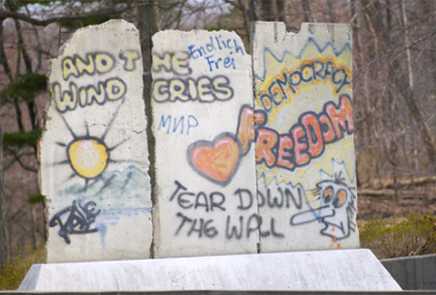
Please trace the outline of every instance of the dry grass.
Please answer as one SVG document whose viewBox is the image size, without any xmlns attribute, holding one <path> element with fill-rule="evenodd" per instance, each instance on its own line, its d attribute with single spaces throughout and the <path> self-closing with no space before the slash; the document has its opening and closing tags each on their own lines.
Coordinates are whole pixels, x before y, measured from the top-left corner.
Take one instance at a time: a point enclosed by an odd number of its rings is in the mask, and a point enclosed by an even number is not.
<svg viewBox="0 0 436 295">
<path fill-rule="evenodd" d="M 25 256 L 17 257 L 0 270 L 0 290 L 13 290 L 17 289 L 22 280 L 29 269 L 34 263 L 41 263 L 45 261 L 45 251 L 44 247 L 40 247 L 42 248 L 36 250 Z"/>
<path fill-rule="evenodd" d="M 361 247 L 371 249 L 378 258 L 386 258 L 436 253 L 436 216 L 412 214 L 405 218 L 397 219 L 376 219 L 363 222 L 360 223 L 360 233 Z"/>
<path fill-rule="evenodd" d="M 425 254 L 432 253 L 436 253 L 436 216 L 414 214 L 404 218 L 376 219 L 359 221 L 361 247 L 370 249 L 376 254 L 378 258 L 384 258 Z M 32 264 L 45 262 L 46 253 L 43 247 L 27 255 L 16 258 L 10 263 L 0 270 L 0 290 L 14 290 L 18 287 L 24 276 Z"/>
</svg>

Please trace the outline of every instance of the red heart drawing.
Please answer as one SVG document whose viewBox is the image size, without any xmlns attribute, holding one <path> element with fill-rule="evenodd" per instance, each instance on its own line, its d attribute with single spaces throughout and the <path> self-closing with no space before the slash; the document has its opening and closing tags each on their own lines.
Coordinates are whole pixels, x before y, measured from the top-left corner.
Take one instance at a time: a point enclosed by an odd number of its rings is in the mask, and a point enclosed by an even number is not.
<svg viewBox="0 0 436 295">
<path fill-rule="evenodd" d="M 212 142 L 203 140 L 192 143 L 188 148 L 187 154 L 189 165 L 198 173 L 209 180 L 222 185 L 229 183 L 236 172 L 241 158 L 241 148 L 239 143 L 232 133 L 224 133 L 217 136 Z"/>
</svg>

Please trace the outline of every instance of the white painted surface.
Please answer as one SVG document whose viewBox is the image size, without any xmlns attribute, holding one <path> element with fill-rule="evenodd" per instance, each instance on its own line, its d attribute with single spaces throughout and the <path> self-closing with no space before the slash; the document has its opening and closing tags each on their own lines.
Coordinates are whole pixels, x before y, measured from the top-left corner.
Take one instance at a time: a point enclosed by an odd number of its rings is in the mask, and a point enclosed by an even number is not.
<svg viewBox="0 0 436 295">
<path fill-rule="evenodd" d="M 402 290 L 371 252 L 365 249 L 353 250 L 320 251 L 304 252 L 204 257 L 158 259 L 148 260 L 50 264 L 34 265 L 26 276 L 19 289 L 21 291 L 66 291 L 77 292 L 86 291 L 90 292 L 105 291 L 160 291 L 195 290 L 319 290 L 327 291 L 331 290 L 362 291 L 389 291 Z"/>
<path fill-rule="evenodd" d="M 113 20 L 97 26 L 91 26 L 77 31 L 65 45 L 60 56 L 51 62 L 50 87 L 54 98 L 48 108 L 46 128 L 41 143 L 41 179 L 42 193 L 48 197 L 48 210 L 50 227 L 47 248 L 49 262 L 104 260 L 138 258 L 148 258 L 152 234 L 150 190 L 148 171 L 148 156 L 145 112 L 143 99 L 142 62 L 138 31 L 133 25 L 121 20 Z M 77 96 L 72 100 L 68 97 L 60 98 L 59 86 L 63 91 L 73 89 L 74 85 L 78 87 L 96 87 L 98 94 L 102 90 L 99 86 L 113 90 L 112 94 L 98 99 L 77 102 Z M 78 210 L 72 213 L 71 207 L 74 201 Z M 88 69 L 80 74 L 77 67 Z M 76 61 L 78 55 L 84 62 Z"/>
<path fill-rule="evenodd" d="M 204 31 L 181 32 L 168 30 L 156 33 L 153 37 L 153 68 L 152 72 L 154 86 L 152 102 L 153 106 L 153 130 L 156 141 L 156 168 L 157 202 L 154 221 L 155 232 L 156 257 L 212 255 L 235 253 L 256 253 L 258 237 L 255 195 L 256 190 L 255 177 L 254 150 L 248 146 L 244 150 L 238 137 L 238 117 L 244 104 L 251 110 L 253 102 L 251 74 L 251 58 L 244 50 L 242 41 L 236 33 L 223 31 L 208 32 Z M 253 197 L 252 205 L 245 210 L 238 209 L 239 201 L 237 194 L 238 189 L 243 189 L 247 197 L 250 191 Z M 238 226 L 244 226 L 238 239 L 235 234 L 230 238 L 231 226 Z M 220 206 L 211 207 L 211 195 Z M 248 232 L 247 223 L 250 216 L 253 229 Z M 186 87 L 185 91 L 180 95 L 179 87 Z M 176 181 L 185 187 L 176 185 Z"/>
<path fill-rule="evenodd" d="M 356 222 L 357 210 L 357 191 L 355 172 L 355 158 L 352 128 L 347 129 L 347 133 L 336 130 L 333 122 L 337 121 L 330 111 L 334 109 L 340 111 L 342 106 L 352 102 L 351 29 L 349 25 L 341 24 L 302 24 L 301 29 L 297 34 L 286 32 L 285 24 L 276 22 L 257 22 L 255 28 L 253 60 L 256 91 L 255 108 L 267 117 L 266 124 L 257 127 L 256 156 L 257 181 L 258 189 L 264 197 L 259 199 L 259 213 L 265 221 L 274 220 L 276 235 L 261 236 L 261 252 L 320 249 L 359 248 L 359 235 Z M 264 140 L 268 135 L 267 145 L 274 141 L 274 149 L 261 149 Z M 350 107 L 345 113 L 351 118 L 352 112 Z M 318 130 L 319 137 L 308 135 L 317 133 L 313 130 Z M 352 119 L 345 122 L 351 127 Z"/>
</svg>

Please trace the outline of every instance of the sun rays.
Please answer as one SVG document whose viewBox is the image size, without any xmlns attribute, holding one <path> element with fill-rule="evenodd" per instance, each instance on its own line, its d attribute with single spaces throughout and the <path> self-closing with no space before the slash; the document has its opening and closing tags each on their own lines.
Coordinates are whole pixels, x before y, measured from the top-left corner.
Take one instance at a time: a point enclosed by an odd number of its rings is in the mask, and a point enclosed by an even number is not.
<svg viewBox="0 0 436 295">
<path fill-rule="evenodd" d="M 70 165 L 72 172 L 65 181 L 71 180 L 77 177 L 84 180 L 84 186 L 83 190 L 86 191 L 88 187 L 100 180 L 104 180 L 104 185 L 101 190 L 109 186 L 114 177 L 105 179 L 104 174 L 110 163 L 117 163 L 126 162 L 126 160 L 121 160 L 113 159 L 111 154 L 130 139 L 129 137 L 125 138 L 110 147 L 107 143 L 106 138 L 110 131 L 112 126 L 118 115 L 119 111 L 125 100 L 123 99 L 112 116 L 102 134 L 98 136 L 91 134 L 88 122 L 84 119 L 85 129 L 85 134 L 79 134 L 73 130 L 71 126 L 67 121 L 63 114 L 59 114 L 65 126 L 73 138 L 68 142 L 57 141 L 56 145 L 64 149 L 66 158 L 52 165 Z"/>
</svg>

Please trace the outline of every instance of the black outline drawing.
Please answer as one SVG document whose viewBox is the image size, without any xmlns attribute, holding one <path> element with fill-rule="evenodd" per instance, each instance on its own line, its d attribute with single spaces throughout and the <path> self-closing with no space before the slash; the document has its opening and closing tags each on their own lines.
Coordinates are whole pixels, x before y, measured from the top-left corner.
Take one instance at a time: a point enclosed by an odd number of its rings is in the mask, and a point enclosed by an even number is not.
<svg viewBox="0 0 436 295">
<path fill-rule="evenodd" d="M 86 191 L 89 185 L 91 185 L 97 182 L 97 180 L 103 179 L 102 176 L 103 172 L 108 168 L 109 163 L 115 163 L 124 162 L 127 160 L 115 160 L 111 158 L 111 152 L 129 140 L 131 138 L 126 138 L 122 140 L 109 148 L 105 142 L 105 139 L 111 128 L 118 114 L 121 107 L 125 101 L 125 99 L 123 99 L 112 116 L 108 123 L 106 128 L 103 133 L 100 137 L 90 135 L 89 127 L 87 122 L 85 121 L 86 134 L 81 136 L 77 135 L 73 130 L 66 120 L 62 113 L 59 113 L 62 120 L 73 138 L 70 142 L 66 143 L 62 142 L 55 142 L 59 146 L 65 148 L 66 155 L 66 159 L 59 162 L 53 163 L 54 166 L 61 165 L 69 165 L 74 172 L 68 177 L 67 181 L 77 176 L 85 180 L 85 184 L 84 191 Z M 80 140 L 95 140 L 99 143 L 103 145 L 106 149 L 108 155 L 108 159 L 105 167 L 101 173 L 95 177 L 89 178 L 83 176 L 78 173 L 73 166 L 69 154 L 69 149 L 71 145 Z"/>
<path fill-rule="evenodd" d="M 94 233 L 99 230 L 96 228 L 92 228 L 97 216 L 100 214 L 101 210 L 96 210 L 96 203 L 92 201 L 89 201 L 84 204 L 80 201 L 73 200 L 72 205 L 62 210 L 57 213 L 50 219 L 49 224 L 50 227 L 55 227 L 59 225 L 58 235 L 63 238 L 66 244 L 70 244 L 71 241 L 69 236 L 73 234 L 83 234 Z M 68 215 L 63 221 L 62 217 L 68 214 Z"/>
<path fill-rule="evenodd" d="M 321 235 L 327 236 L 336 241 L 342 240 L 348 238 L 356 229 L 356 224 L 353 220 L 357 211 L 355 202 L 357 198 L 355 192 L 354 194 L 355 187 L 347 184 L 344 178 L 340 173 L 332 179 L 319 181 L 313 191 L 318 196 L 316 199 L 321 201 L 321 206 L 296 213 L 290 219 L 290 225 L 294 226 L 306 224 L 316 221 L 322 223 L 323 227 L 320 231 Z M 346 215 L 346 225 L 342 222 L 339 223 L 331 222 L 330 218 L 334 217 L 337 213 L 337 209 L 345 207 L 346 205 L 345 211 Z M 347 193 L 346 198 L 342 204 L 337 194 L 341 191 L 345 191 Z M 333 228 L 334 233 L 337 229 L 341 236 L 339 236 L 328 232 L 329 228 Z M 332 189 L 332 195 L 327 197 L 324 194 L 326 189 Z M 301 218 L 301 222 L 297 220 Z"/>
</svg>

